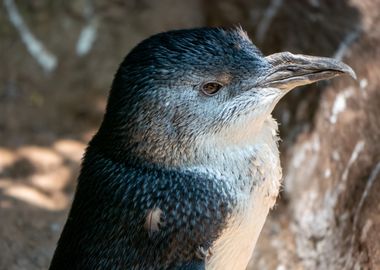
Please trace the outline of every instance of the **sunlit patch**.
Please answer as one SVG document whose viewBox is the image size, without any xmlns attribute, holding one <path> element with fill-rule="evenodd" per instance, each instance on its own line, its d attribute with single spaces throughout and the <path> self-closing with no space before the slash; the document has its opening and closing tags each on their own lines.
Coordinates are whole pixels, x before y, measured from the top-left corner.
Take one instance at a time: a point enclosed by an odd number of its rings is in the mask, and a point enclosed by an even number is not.
<svg viewBox="0 0 380 270">
<path fill-rule="evenodd" d="M 2 192 L 6 195 L 25 202 L 34 206 L 45 209 L 53 211 L 63 210 L 68 206 L 69 202 L 68 196 L 63 193 L 59 192 L 54 193 L 49 196 L 42 193 L 34 188 L 23 185 L 14 185 L 6 187 Z"/>
<path fill-rule="evenodd" d="M 39 167 L 46 168 L 60 165 L 62 161 L 62 157 L 53 151 L 48 148 L 43 147 L 31 146 L 27 146 L 19 149 L 17 152 L 19 156 L 27 159 L 33 163 L 38 165 Z"/>
<path fill-rule="evenodd" d="M 3 168 L 10 165 L 15 162 L 17 158 L 15 154 L 12 152 L 6 149 L 2 148 L 0 148 L 0 173 L 2 169 Z"/>
<path fill-rule="evenodd" d="M 4 197 L 0 200 L 3 208 L 3 201 L 12 199 L 16 199 L 37 207 L 53 211 L 63 210 L 68 206 L 71 196 L 66 190 L 77 176 L 80 161 L 84 151 L 85 144 L 74 140 L 60 140 L 51 147 L 31 146 L 24 146 L 12 151 L 5 149 L 0 149 L 0 190 Z"/>
<path fill-rule="evenodd" d="M 63 190 L 69 183 L 72 179 L 71 175 L 71 171 L 68 167 L 60 167 L 45 173 L 41 174 L 34 174 L 34 175 L 30 177 L 30 181 L 33 185 L 46 191 L 50 191 L 51 192 Z"/>
<path fill-rule="evenodd" d="M 83 155 L 85 147 L 85 144 L 77 141 L 75 140 L 64 139 L 56 142 L 53 146 L 56 151 L 62 155 L 63 155 L 71 160 L 79 162 L 81 159 Z"/>
</svg>

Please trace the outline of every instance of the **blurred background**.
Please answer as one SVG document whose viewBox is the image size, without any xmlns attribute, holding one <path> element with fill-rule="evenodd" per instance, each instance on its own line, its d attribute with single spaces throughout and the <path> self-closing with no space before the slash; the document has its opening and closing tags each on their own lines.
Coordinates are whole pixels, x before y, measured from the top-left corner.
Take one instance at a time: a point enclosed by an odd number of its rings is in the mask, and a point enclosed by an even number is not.
<svg viewBox="0 0 380 270">
<path fill-rule="evenodd" d="M 347 77 L 316 84 L 293 91 L 278 106 L 274 114 L 281 124 L 281 149 L 284 172 L 284 184 L 277 205 L 268 218 L 249 269 L 285 270 L 290 269 L 380 269 L 380 29 L 380 0 L 304 0 L 191 0 L 112 0 L 108 1 L 92 0 L 51 1 L 47 0 L 1 0 L 0 15 L 0 269 L 13 270 L 27 270 L 47 269 L 70 206 L 84 148 L 100 124 L 114 73 L 122 59 L 135 44 L 152 34 L 166 30 L 202 26 L 223 26 L 240 25 L 246 30 L 253 41 L 265 54 L 282 51 L 333 57 L 341 59 L 353 67 L 359 77 L 357 83 Z"/>
</svg>

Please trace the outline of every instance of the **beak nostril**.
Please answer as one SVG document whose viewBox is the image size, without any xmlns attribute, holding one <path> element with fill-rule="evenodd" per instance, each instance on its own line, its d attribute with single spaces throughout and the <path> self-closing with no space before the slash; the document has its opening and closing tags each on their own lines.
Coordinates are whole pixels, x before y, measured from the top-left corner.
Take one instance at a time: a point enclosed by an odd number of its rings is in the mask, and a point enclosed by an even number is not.
<svg viewBox="0 0 380 270">
<path fill-rule="evenodd" d="M 300 69 L 298 67 L 293 65 L 290 65 L 286 67 L 286 70 L 289 71 L 294 72 Z"/>
</svg>

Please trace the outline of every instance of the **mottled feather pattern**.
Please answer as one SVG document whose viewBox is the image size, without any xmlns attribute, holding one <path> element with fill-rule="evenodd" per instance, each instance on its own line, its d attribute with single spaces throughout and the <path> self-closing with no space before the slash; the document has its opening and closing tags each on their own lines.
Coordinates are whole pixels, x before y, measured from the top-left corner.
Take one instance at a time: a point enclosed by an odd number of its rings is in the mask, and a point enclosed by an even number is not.
<svg viewBox="0 0 380 270">
<path fill-rule="evenodd" d="M 96 269 L 97 267 L 111 269 L 170 269 L 181 264 L 199 260 L 197 254 L 199 247 L 207 250 L 222 231 L 235 203 L 231 191 L 219 179 L 200 174 L 190 172 L 174 170 L 166 170 L 153 166 L 136 165 L 132 166 L 112 161 L 92 151 L 86 154 L 78 186 L 77 194 L 58 248 L 52 269 Z M 161 222 L 157 231 L 149 231 L 145 228 L 146 216 L 151 209 L 161 209 Z M 77 237 L 65 237 L 66 233 Z"/>
</svg>

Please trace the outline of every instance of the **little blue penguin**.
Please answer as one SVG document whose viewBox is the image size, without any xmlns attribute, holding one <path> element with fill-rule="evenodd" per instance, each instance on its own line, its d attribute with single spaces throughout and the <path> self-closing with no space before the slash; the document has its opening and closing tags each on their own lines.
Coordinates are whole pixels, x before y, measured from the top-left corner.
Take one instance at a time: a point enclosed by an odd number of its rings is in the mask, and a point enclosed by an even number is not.
<svg viewBox="0 0 380 270">
<path fill-rule="evenodd" d="M 268 213 L 275 203 L 281 184 L 282 175 L 279 156 L 277 124 L 270 114 L 280 99 L 295 87 L 345 74 L 355 77 L 354 71 L 347 65 L 335 59 L 294 54 L 285 52 L 264 56 L 240 27 L 232 28 L 202 28 L 171 31 L 157 34 L 141 42 L 126 56 L 115 75 L 102 124 L 89 144 L 84 157 L 73 203 L 50 266 L 51 270 L 70 269 L 190 270 L 245 270 Z"/>
</svg>

